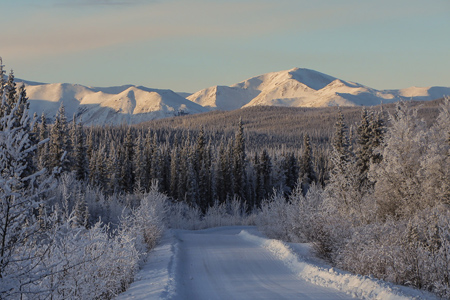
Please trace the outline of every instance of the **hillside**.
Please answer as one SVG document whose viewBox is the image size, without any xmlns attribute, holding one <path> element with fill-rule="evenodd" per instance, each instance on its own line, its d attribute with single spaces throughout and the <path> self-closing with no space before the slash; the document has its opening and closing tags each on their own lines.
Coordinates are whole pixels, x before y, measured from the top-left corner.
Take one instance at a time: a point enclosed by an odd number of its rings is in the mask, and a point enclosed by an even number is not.
<svg viewBox="0 0 450 300">
<path fill-rule="evenodd" d="M 168 118 L 146 122 L 138 125 L 140 127 L 163 131 L 198 131 L 202 127 L 215 138 L 220 140 L 222 136 L 234 136 L 239 119 L 242 118 L 246 136 L 246 142 L 249 149 L 264 147 L 278 147 L 282 144 L 285 148 L 300 148 L 303 142 L 302 138 L 305 133 L 309 134 L 314 144 L 326 143 L 332 135 L 337 117 L 338 107 L 310 108 L 275 107 L 267 106 L 256 106 L 230 111 L 215 111 L 199 114 Z M 440 104 L 443 100 L 408 102 L 418 108 L 418 115 L 430 124 L 438 114 Z M 361 107 L 340 107 L 349 128 L 360 121 Z M 382 109 L 386 112 L 392 112 L 396 104 L 383 104 Z M 375 110 L 380 110 L 382 106 L 375 106 L 368 109 Z"/>
<path fill-rule="evenodd" d="M 80 118 L 85 125 L 107 125 L 136 124 L 141 122 L 183 114 L 206 112 L 206 109 L 197 104 L 191 102 L 170 90 L 151 89 L 146 87 L 129 85 L 122 86 L 101 88 L 95 87 L 89 87 L 73 84 L 60 84 L 62 83 L 48 84 L 22 81 L 25 85 L 30 102 L 30 112 L 40 114 L 45 113 L 48 118 L 53 119 L 62 102 L 64 104 L 67 117 L 70 118 L 74 115 Z"/>
</svg>

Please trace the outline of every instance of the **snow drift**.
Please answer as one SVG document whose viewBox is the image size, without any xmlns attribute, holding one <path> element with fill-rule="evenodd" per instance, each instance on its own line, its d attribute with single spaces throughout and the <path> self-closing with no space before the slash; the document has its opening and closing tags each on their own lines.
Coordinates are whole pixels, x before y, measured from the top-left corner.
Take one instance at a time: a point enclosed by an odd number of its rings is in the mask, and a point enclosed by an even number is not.
<svg viewBox="0 0 450 300">
<path fill-rule="evenodd" d="M 268 250 L 278 258 L 298 276 L 317 285 L 336 289 L 351 295 L 356 298 L 365 299 L 393 300 L 422 299 L 439 299 L 433 295 L 420 291 L 405 287 L 397 286 L 365 276 L 351 274 L 331 267 L 316 265 L 303 260 L 286 244 L 278 240 L 268 239 L 254 235 L 243 229 L 239 235 L 246 240 L 253 242 Z"/>
</svg>

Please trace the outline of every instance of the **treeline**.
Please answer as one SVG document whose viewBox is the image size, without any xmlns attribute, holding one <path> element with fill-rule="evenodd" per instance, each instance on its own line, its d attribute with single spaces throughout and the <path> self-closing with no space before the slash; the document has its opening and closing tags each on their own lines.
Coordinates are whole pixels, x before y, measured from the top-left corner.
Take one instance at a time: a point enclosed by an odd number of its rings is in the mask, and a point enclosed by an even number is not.
<svg viewBox="0 0 450 300">
<path fill-rule="evenodd" d="M 216 201 L 222 203 L 237 196 L 251 207 L 259 207 L 261 201 L 275 190 L 288 194 L 293 190 L 299 179 L 307 184 L 314 182 L 323 185 L 327 179 L 328 169 L 328 149 L 324 147 L 314 147 L 308 134 L 304 135 L 301 148 L 289 150 L 283 147 L 275 147 L 250 150 L 246 149 L 245 127 L 241 119 L 233 126 L 235 131 L 233 135 L 228 137 L 201 128 L 197 130 L 176 130 L 129 127 L 130 126 L 84 128 L 77 120 L 67 123 L 63 105 L 56 115 L 55 123 L 48 126 L 45 115 L 41 116 L 39 124 L 32 129 L 39 141 L 49 138 L 49 143 L 38 147 L 36 162 L 39 167 L 51 170 L 60 164 L 63 172 L 75 172 L 77 180 L 85 180 L 92 185 L 99 186 L 106 194 L 144 192 L 149 191 L 152 181 L 158 181 L 160 190 L 174 199 L 198 206 L 204 211 Z"/>
</svg>

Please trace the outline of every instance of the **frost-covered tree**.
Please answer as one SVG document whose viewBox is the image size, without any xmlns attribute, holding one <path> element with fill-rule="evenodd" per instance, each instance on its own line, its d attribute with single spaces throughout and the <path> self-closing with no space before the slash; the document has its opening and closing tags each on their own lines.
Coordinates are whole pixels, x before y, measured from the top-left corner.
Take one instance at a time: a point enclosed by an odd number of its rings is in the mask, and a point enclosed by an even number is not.
<svg viewBox="0 0 450 300">
<path fill-rule="evenodd" d="M 61 103 L 60 107 L 55 117 L 55 121 L 50 130 L 50 134 L 49 155 L 49 162 L 48 163 L 50 170 L 54 169 L 56 167 L 61 167 L 61 172 L 69 171 L 71 168 L 69 155 L 71 154 L 71 146 L 69 136 L 69 132 L 67 124 L 67 120 L 65 114 L 65 109 L 63 103 Z"/>
<path fill-rule="evenodd" d="M 20 294 L 24 286 L 33 284 L 42 277 L 47 275 L 46 271 L 36 266 L 40 258 L 41 253 L 33 248 L 38 239 L 39 233 L 41 229 L 36 221 L 35 211 L 42 202 L 42 195 L 49 190 L 53 181 L 51 177 L 43 178 L 45 171 L 31 172 L 29 155 L 36 152 L 37 146 L 30 138 L 30 119 L 26 105 L 22 107 L 23 102 L 21 98 L 24 94 L 19 93 L 18 101 L 10 103 L 8 109 L 4 111 L 0 120 L 0 207 L 0 298 Z M 2 105 L 6 102 L 9 87 L 3 88 Z"/>
<path fill-rule="evenodd" d="M 339 109 L 338 119 L 335 126 L 335 133 L 333 139 L 333 145 L 330 159 L 332 164 L 332 168 L 330 172 L 330 179 L 326 187 L 327 196 L 325 201 L 331 210 L 335 210 L 341 213 L 343 217 L 350 218 L 354 211 L 360 209 L 360 198 L 355 188 L 357 184 L 357 174 L 356 165 L 353 154 L 350 150 L 348 134 L 348 130 L 341 111 Z"/>
<path fill-rule="evenodd" d="M 378 164 L 372 164 L 369 176 L 375 182 L 375 196 L 377 200 L 378 216 L 384 218 L 389 216 L 397 218 L 407 216 L 412 212 L 427 206 L 424 202 L 421 196 L 421 181 L 417 175 L 421 168 L 420 163 L 427 150 L 427 146 L 429 142 L 429 138 L 426 133 L 426 123 L 417 117 L 417 110 L 408 108 L 407 103 L 402 102 L 397 105 L 396 113 L 390 115 L 390 126 L 386 133 L 380 153 L 384 159 Z"/>
<path fill-rule="evenodd" d="M 450 118 L 450 98 L 445 98 L 444 102 L 441 106 L 439 115 L 430 131 L 431 136 L 428 141 L 423 157 L 420 161 L 421 169 L 419 173 L 422 189 L 423 201 L 432 206 L 440 204 L 450 205 Z"/>
</svg>

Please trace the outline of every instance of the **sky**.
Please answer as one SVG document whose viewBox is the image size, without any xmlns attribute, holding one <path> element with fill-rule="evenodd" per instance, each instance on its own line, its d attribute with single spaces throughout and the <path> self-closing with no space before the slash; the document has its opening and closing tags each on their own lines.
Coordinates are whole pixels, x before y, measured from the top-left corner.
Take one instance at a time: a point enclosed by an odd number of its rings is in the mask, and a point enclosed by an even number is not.
<svg viewBox="0 0 450 300">
<path fill-rule="evenodd" d="M 312 69 L 345 80 L 357 82 L 378 89 L 396 89 L 414 86 L 450 86 L 450 0 L 192 0 L 0 0 L 0 55 L 7 70 L 13 69 L 16 77 L 32 81 L 53 83 L 60 82 L 81 84 L 91 86 L 109 86 L 131 84 L 154 88 L 169 89 L 179 92 L 194 92 L 215 85 L 230 85 L 264 73 L 286 70 L 296 67 Z"/>
</svg>

